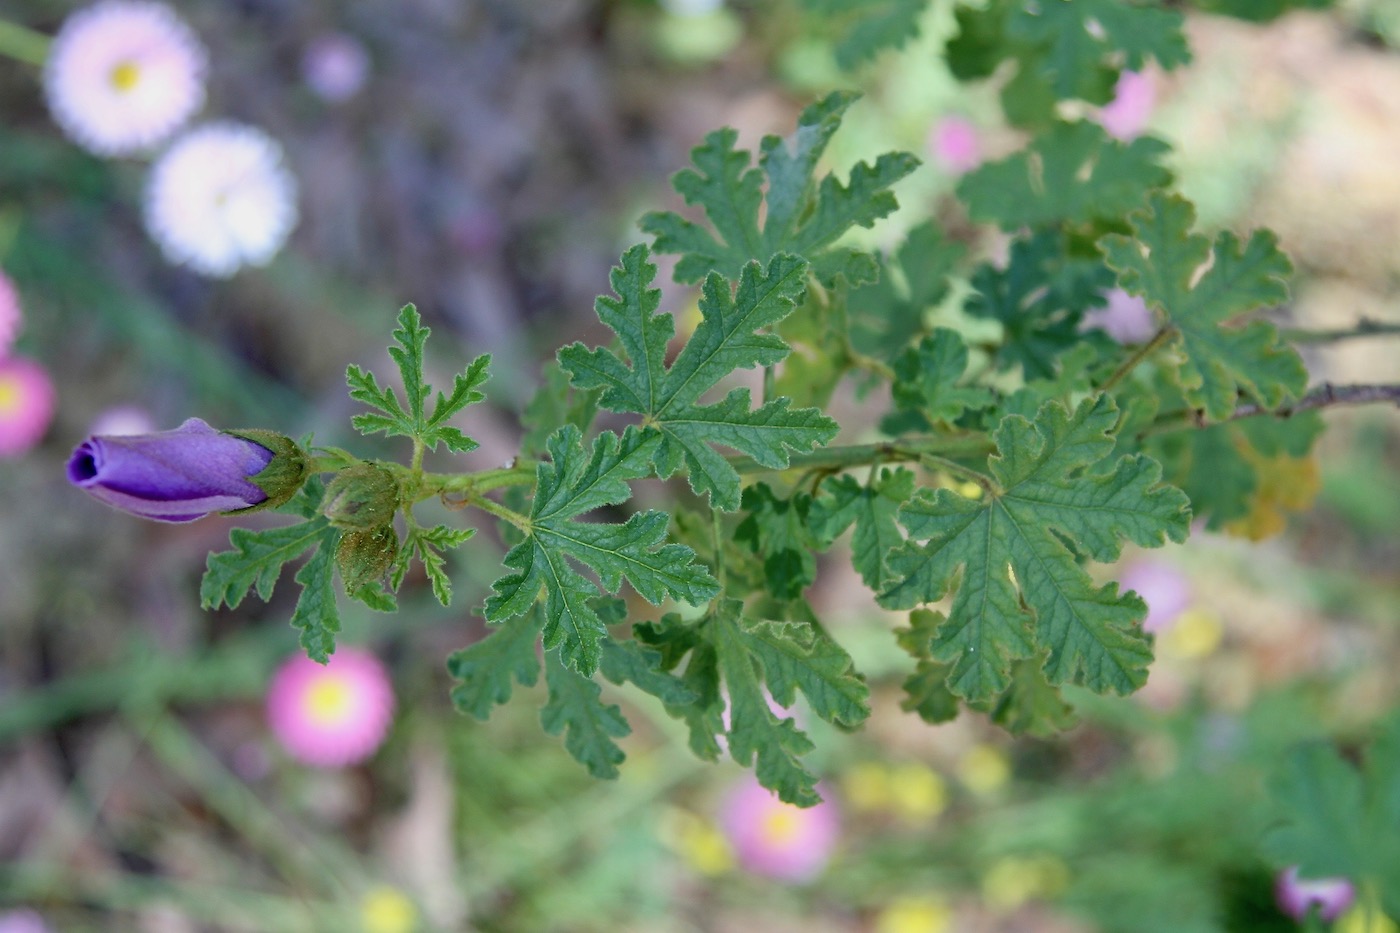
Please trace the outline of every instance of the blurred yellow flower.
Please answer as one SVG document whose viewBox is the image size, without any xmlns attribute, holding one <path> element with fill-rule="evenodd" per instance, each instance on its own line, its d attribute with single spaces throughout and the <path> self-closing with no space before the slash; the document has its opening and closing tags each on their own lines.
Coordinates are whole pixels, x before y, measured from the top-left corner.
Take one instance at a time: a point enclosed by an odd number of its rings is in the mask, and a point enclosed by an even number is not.
<svg viewBox="0 0 1400 933">
<path fill-rule="evenodd" d="M 662 813 L 658 830 L 661 840 L 677 854 L 693 871 L 706 876 L 716 876 L 732 870 L 735 864 L 733 852 L 725 836 L 714 823 L 699 815 L 679 808 L 669 808 Z"/>
<path fill-rule="evenodd" d="M 889 784 L 893 802 L 893 809 L 901 816 L 914 821 L 926 821 L 940 814 L 947 805 L 947 791 L 945 782 L 937 772 L 925 765 L 911 762 L 899 765 L 891 770 Z"/>
<path fill-rule="evenodd" d="M 847 770 L 841 777 L 842 799 L 855 811 L 864 812 L 883 810 L 890 807 L 892 799 L 889 771 L 881 762 L 860 762 Z"/>
<path fill-rule="evenodd" d="M 418 915 L 415 905 L 404 893 L 390 886 L 380 886 L 372 889 L 365 895 L 360 906 L 362 929 L 367 933 L 410 933 L 417 928 Z"/>
<path fill-rule="evenodd" d="M 892 902 L 877 915 L 874 933 L 948 933 L 952 928 L 952 913 L 944 902 L 930 898 L 901 898 Z"/>
<path fill-rule="evenodd" d="M 1010 777 L 1010 766 L 1005 756 L 999 749 L 986 745 L 975 745 L 964 754 L 957 767 L 958 778 L 965 786 L 976 794 L 983 795 L 994 793 L 1006 784 Z"/>
<path fill-rule="evenodd" d="M 1062 860 L 1052 855 L 1028 856 L 1007 856 L 995 861 L 981 879 L 984 902 L 990 907 L 1011 911 L 1032 899 L 1052 897 L 1064 889 L 1069 882 L 1069 870 Z"/>
<path fill-rule="evenodd" d="M 1200 609 L 1188 609 L 1179 616 L 1173 626 L 1157 636 L 1157 645 L 1162 656 L 1188 660 L 1206 657 L 1218 649 L 1223 639 L 1223 627 L 1217 616 Z"/>
<path fill-rule="evenodd" d="M 972 481 L 964 481 L 956 486 L 955 489 L 959 494 L 965 498 L 975 500 L 980 499 L 983 494 L 983 487 Z"/>
</svg>

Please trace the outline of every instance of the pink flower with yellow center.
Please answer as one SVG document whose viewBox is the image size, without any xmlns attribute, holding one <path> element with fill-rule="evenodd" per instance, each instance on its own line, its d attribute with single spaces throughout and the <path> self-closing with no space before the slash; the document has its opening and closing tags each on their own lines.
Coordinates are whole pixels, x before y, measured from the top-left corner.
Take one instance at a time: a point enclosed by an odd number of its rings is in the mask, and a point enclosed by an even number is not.
<svg viewBox="0 0 1400 933">
<path fill-rule="evenodd" d="M 719 821 L 741 866 L 747 871 L 783 881 L 800 882 L 811 880 L 823 870 L 834 850 L 840 836 L 840 817 L 836 807 L 829 799 L 809 808 L 800 808 L 783 802 L 751 777 L 747 777 L 731 789 L 723 802 Z"/>
<path fill-rule="evenodd" d="M 50 111 L 66 134 L 84 148 L 100 155 L 112 156 L 143 152 L 162 142 L 202 106 L 205 98 L 206 53 L 193 32 L 167 5 L 142 0 L 108 0 L 70 15 L 55 38 L 43 74 Z"/>
<path fill-rule="evenodd" d="M 0 358 L 0 458 L 15 457 L 25 453 L 39 442 L 46 432 L 53 418 L 56 402 L 54 387 L 45 369 L 34 361 L 21 357 Z"/>
<path fill-rule="evenodd" d="M 366 760 L 382 744 L 392 720 L 394 697 L 388 673 L 377 657 L 363 649 L 348 647 L 339 649 L 324 666 L 300 654 L 289 659 L 276 671 L 268 691 L 266 703 L 268 722 L 275 736 L 290 756 L 307 765 L 328 768 L 344 767 Z"/>
</svg>

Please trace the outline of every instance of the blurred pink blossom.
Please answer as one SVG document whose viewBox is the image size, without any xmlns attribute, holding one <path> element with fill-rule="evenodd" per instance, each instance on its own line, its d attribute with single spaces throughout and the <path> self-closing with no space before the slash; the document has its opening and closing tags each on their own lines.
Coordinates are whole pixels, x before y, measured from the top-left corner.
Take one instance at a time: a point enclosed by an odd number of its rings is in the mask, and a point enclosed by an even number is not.
<svg viewBox="0 0 1400 933">
<path fill-rule="evenodd" d="M 1334 920 L 1350 906 L 1355 896 L 1353 885 L 1344 878 L 1328 878 L 1313 880 L 1299 878 L 1297 865 L 1280 872 L 1276 885 L 1276 898 L 1281 909 L 1296 920 L 1304 920 L 1312 906 L 1316 905 L 1321 919 L 1327 922 Z"/>
<path fill-rule="evenodd" d="M 839 839 L 840 819 L 836 806 L 828 799 L 810 808 L 800 808 L 783 802 L 751 776 L 746 776 L 731 788 L 722 803 L 719 822 L 741 866 L 747 871 L 783 881 L 800 882 L 811 880 L 824 869 Z"/>
<path fill-rule="evenodd" d="M 0 270 L 0 357 L 5 356 L 11 348 L 20 331 L 23 319 L 19 293 L 12 280 Z"/>
<path fill-rule="evenodd" d="M 31 909 L 21 908 L 0 913 L 0 933 L 49 933 L 50 929 L 39 913 Z"/>
<path fill-rule="evenodd" d="M 324 100 L 331 103 L 341 103 L 355 96 L 364 87 L 370 72 L 370 57 L 364 45 L 354 37 L 341 33 L 327 33 L 311 41 L 304 50 L 301 63 L 303 78 L 310 89 Z"/>
<path fill-rule="evenodd" d="M 1141 297 L 1130 295 L 1121 289 L 1115 287 L 1106 294 L 1107 303 L 1105 307 L 1092 309 L 1083 317 L 1082 329 L 1100 328 L 1107 332 L 1112 338 L 1123 344 L 1144 343 L 1156 333 L 1156 326 L 1152 313 Z"/>
<path fill-rule="evenodd" d="M 44 85 L 50 110 L 63 131 L 82 147 L 101 155 L 123 155 L 147 150 L 162 142 L 205 103 L 206 52 L 193 32 L 167 5 L 142 0 L 107 0 L 68 16 L 56 36 L 44 68 Z"/>
<path fill-rule="evenodd" d="M 1125 70 L 1121 73 L 1115 89 L 1115 98 L 1099 110 L 1099 122 L 1110 135 L 1120 140 L 1130 140 L 1142 134 L 1148 123 L 1156 102 L 1156 88 L 1153 79 L 1147 74 Z"/>
<path fill-rule="evenodd" d="M 392 720 L 394 697 L 387 671 L 375 656 L 362 648 L 342 647 L 323 666 L 299 654 L 287 660 L 275 674 L 267 692 L 266 709 L 270 729 L 290 756 L 307 765 L 328 768 L 345 767 L 365 760 L 382 744 Z"/>
<path fill-rule="evenodd" d="M 46 370 L 36 362 L 22 357 L 10 357 L 0 360 L 0 458 L 15 457 L 24 454 L 42 439 L 53 418 L 56 402 L 54 386 Z"/>
<path fill-rule="evenodd" d="M 1166 631 L 1191 603 L 1191 592 L 1189 580 L 1174 564 L 1146 557 L 1131 564 L 1120 575 L 1120 590 L 1134 590 L 1147 602 L 1148 612 L 1143 624 L 1144 631 L 1156 633 Z"/>
<path fill-rule="evenodd" d="M 218 122 L 194 129 L 175 142 L 153 166 L 146 197 L 145 214 L 146 227 L 169 260 L 209 276 L 228 277 L 244 265 L 265 265 L 282 248 L 297 219 L 296 182 L 285 166 L 282 146 L 261 130 L 234 122 Z"/>
<path fill-rule="evenodd" d="M 158 430 L 156 423 L 145 409 L 130 405 L 119 405 L 104 410 L 93 421 L 88 433 L 95 436 L 127 436 L 154 433 Z"/>
<path fill-rule="evenodd" d="M 928 142 L 929 149 L 944 167 L 953 174 L 962 174 L 978 166 L 982 160 L 981 146 L 978 127 L 967 118 L 951 114 L 939 120 L 930 132 Z"/>
</svg>

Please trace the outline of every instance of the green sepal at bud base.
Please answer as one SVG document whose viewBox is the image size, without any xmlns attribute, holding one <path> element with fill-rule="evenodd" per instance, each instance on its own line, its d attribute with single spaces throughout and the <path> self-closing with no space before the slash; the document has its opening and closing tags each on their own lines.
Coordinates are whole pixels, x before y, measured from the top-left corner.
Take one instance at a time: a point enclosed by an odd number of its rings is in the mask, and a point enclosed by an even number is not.
<svg viewBox="0 0 1400 933">
<path fill-rule="evenodd" d="M 335 526 L 347 530 L 367 530 L 388 524 L 393 518 L 399 506 L 399 493 L 398 480 L 392 472 L 373 463 L 363 462 L 340 472 L 328 485 L 321 507 L 322 514 Z"/>
<path fill-rule="evenodd" d="M 347 531 L 341 537 L 335 553 L 336 564 L 347 591 L 352 593 L 364 586 L 379 582 L 390 570 L 398 554 L 398 537 L 392 525 L 385 524 L 368 530 Z"/>
<path fill-rule="evenodd" d="M 251 441 L 272 452 L 273 456 L 265 468 L 247 479 L 267 495 L 267 499 L 249 508 L 235 510 L 221 514 L 235 514 L 276 508 L 288 502 L 301 488 L 311 473 L 312 459 L 295 441 L 283 434 L 270 430 L 251 428 L 226 430 L 221 433 Z"/>
</svg>

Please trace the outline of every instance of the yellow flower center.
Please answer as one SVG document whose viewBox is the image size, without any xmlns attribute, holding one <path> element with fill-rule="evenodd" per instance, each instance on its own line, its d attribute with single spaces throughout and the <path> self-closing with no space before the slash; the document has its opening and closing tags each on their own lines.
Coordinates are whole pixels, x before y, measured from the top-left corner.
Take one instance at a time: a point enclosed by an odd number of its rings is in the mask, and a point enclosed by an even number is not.
<svg viewBox="0 0 1400 933">
<path fill-rule="evenodd" d="M 767 843 L 774 846 L 783 846 L 791 843 L 797 836 L 801 827 L 801 817 L 794 809 L 783 807 L 769 812 L 762 818 L 761 833 Z"/>
<path fill-rule="evenodd" d="M 344 721 L 350 712 L 352 703 L 352 692 L 348 685 L 341 679 L 333 677 L 323 677 L 310 686 L 304 698 L 304 706 L 307 716 L 316 724 L 322 726 L 331 726 Z"/>
<path fill-rule="evenodd" d="M 140 66 L 134 60 L 127 60 L 119 63 L 112 69 L 109 78 L 111 85 L 116 91 L 124 93 L 132 91 L 140 80 L 141 74 Z"/>
<path fill-rule="evenodd" d="M 21 387 L 16 379 L 0 376 L 0 415 L 8 416 L 17 412 L 21 406 L 22 394 Z"/>
<path fill-rule="evenodd" d="M 417 911 L 412 901 L 400 891 L 388 886 L 381 886 L 370 891 L 361 902 L 362 923 L 365 933 L 411 933 L 417 926 Z"/>
</svg>

